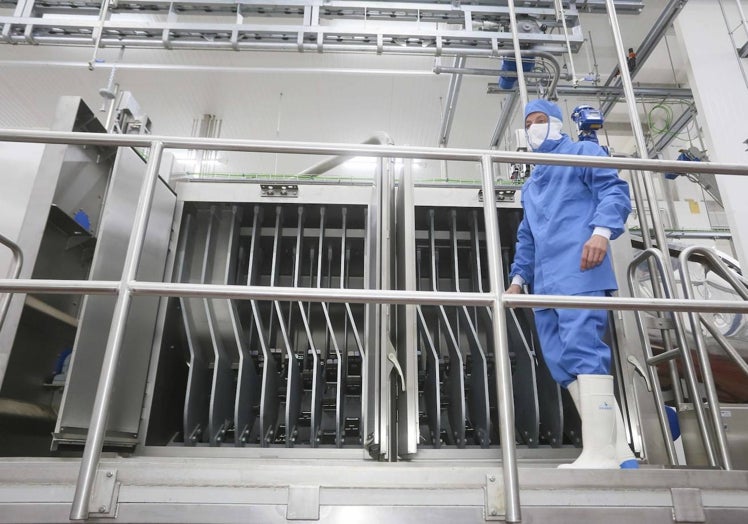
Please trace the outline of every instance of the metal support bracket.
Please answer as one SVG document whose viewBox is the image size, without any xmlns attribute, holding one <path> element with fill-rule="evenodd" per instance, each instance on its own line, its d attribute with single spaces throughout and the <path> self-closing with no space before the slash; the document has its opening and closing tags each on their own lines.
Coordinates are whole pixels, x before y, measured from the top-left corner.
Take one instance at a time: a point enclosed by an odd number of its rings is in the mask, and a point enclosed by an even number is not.
<svg viewBox="0 0 748 524">
<path fill-rule="evenodd" d="M 319 486 L 312 486 L 290 485 L 288 488 L 288 495 L 286 517 L 287 520 L 319 520 Z"/>
<path fill-rule="evenodd" d="M 490 473 L 486 475 L 484 516 L 486 521 L 495 521 L 504 520 L 506 512 L 505 509 L 505 502 L 503 484 L 499 475 L 495 473 Z"/>
<path fill-rule="evenodd" d="M 664 330 L 671 330 L 675 328 L 675 324 L 671 318 L 663 317 L 651 317 L 646 320 L 649 328 Z"/>
<path fill-rule="evenodd" d="M 496 201 L 515 201 L 515 196 L 516 190 L 514 187 L 510 188 L 500 187 L 495 189 L 495 197 Z M 478 191 L 478 201 L 483 203 L 483 191 L 482 189 Z"/>
<path fill-rule="evenodd" d="M 266 197 L 270 196 L 279 197 L 297 198 L 299 193 L 298 185 L 292 184 L 260 184 L 261 192 L 261 196 Z"/>
<path fill-rule="evenodd" d="M 119 484 L 117 481 L 117 469 L 101 469 L 97 471 L 88 509 L 90 515 L 97 517 L 115 517 L 116 513 L 119 488 Z"/>
<path fill-rule="evenodd" d="M 702 523 L 706 521 L 701 494 L 701 490 L 696 488 L 671 488 L 671 495 L 673 503 L 673 521 L 677 523 Z"/>
</svg>

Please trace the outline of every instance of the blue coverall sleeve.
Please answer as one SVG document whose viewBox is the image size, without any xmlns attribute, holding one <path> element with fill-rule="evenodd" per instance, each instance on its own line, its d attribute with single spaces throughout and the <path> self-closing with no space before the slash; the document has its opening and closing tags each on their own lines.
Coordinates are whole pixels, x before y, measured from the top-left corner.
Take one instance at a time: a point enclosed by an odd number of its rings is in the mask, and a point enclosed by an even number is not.
<svg viewBox="0 0 748 524">
<path fill-rule="evenodd" d="M 527 285 L 532 285 L 534 279 L 535 259 L 535 248 L 534 239 L 529 225 L 525 216 L 522 220 L 518 229 L 514 258 L 509 277 L 510 281 L 516 274 L 523 278 Z"/>
<path fill-rule="evenodd" d="M 589 226 L 593 227 L 605 227 L 611 230 L 611 241 L 622 234 L 625 223 L 631 211 L 631 201 L 628 183 L 619 177 L 617 170 L 608 168 L 588 167 L 583 170 L 583 181 L 591 190 L 596 204 L 596 208 Z M 595 149 L 586 147 L 581 154 L 600 156 L 607 156 L 601 148 L 595 144 Z M 594 145 L 588 142 L 584 144 Z"/>
</svg>

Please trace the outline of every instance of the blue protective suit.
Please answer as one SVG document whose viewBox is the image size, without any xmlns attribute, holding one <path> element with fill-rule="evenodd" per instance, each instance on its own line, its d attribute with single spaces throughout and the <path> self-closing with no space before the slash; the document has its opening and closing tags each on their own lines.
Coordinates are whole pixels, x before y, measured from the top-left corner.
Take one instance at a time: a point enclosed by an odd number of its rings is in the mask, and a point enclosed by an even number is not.
<svg viewBox="0 0 748 524">
<path fill-rule="evenodd" d="M 518 229 L 515 257 L 509 276 L 520 275 L 535 294 L 583 295 L 601 295 L 618 288 L 608 254 L 599 266 L 585 271 L 580 270 L 582 249 L 597 225 L 611 230 L 611 239 L 617 238 L 623 231 L 625 221 L 631 211 L 630 195 L 627 183 L 619 178 L 615 169 L 566 166 L 537 165 L 523 187 L 521 197 L 525 215 Z M 536 322 L 544 355 L 555 380 L 566 386 L 580 374 L 609 374 L 610 350 L 601 340 L 606 323 L 607 311 L 558 310 L 548 311 L 536 310 Z M 600 146 L 592 142 L 573 142 L 566 134 L 557 140 L 546 140 L 536 151 L 542 153 L 607 156 Z M 544 100 L 534 100 L 526 106 L 525 116 L 538 110 L 560 119 L 561 113 L 557 106 Z"/>
</svg>

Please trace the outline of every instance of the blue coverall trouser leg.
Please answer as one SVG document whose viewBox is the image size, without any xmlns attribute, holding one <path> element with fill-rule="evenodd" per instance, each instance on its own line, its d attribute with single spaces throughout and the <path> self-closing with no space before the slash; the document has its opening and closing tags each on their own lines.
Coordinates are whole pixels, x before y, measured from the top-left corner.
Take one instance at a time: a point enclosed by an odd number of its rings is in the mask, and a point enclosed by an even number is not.
<svg viewBox="0 0 748 524">
<path fill-rule="evenodd" d="M 610 374 L 611 350 L 602 340 L 606 330 L 608 318 L 608 310 L 558 309 L 535 309 L 535 322 L 545 360 L 553 378 L 565 388 L 581 374 Z M 604 290 L 577 294 L 575 296 L 606 296 Z"/>
</svg>

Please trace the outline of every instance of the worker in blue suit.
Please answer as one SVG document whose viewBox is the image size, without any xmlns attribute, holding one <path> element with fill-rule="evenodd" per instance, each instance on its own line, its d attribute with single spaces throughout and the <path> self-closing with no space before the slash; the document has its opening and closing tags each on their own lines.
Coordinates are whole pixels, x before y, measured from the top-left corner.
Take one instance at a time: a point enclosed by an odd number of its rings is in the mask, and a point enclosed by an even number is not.
<svg viewBox="0 0 748 524">
<path fill-rule="evenodd" d="M 524 216 L 518 230 L 515 257 L 510 273 L 511 283 L 506 293 L 521 293 L 525 284 L 536 294 L 590 296 L 603 296 L 618 288 L 608 252 L 608 242 L 622 234 L 631 206 L 628 184 L 619 178 L 616 170 L 607 168 L 543 165 L 536 165 L 521 194 Z M 544 357 L 554 379 L 570 392 L 582 420 L 583 451 L 575 462 L 560 467 L 589 468 L 633 468 L 638 466 L 626 439 L 621 415 L 613 393 L 613 378 L 610 374 L 611 351 L 603 341 L 607 323 L 607 310 L 596 310 L 539 308 L 535 310 L 535 319 Z M 559 106 L 539 98 L 527 104 L 524 113 L 528 146 L 538 153 L 607 156 L 601 147 L 593 142 L 574 142 L 562 131 L 563 117 Z"/>
</svg>

